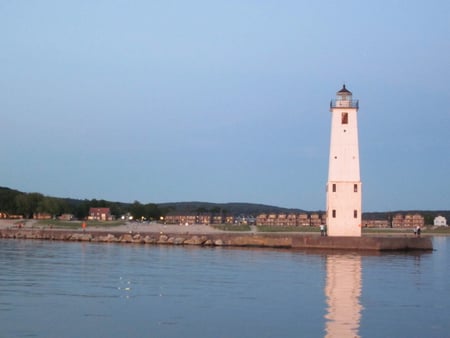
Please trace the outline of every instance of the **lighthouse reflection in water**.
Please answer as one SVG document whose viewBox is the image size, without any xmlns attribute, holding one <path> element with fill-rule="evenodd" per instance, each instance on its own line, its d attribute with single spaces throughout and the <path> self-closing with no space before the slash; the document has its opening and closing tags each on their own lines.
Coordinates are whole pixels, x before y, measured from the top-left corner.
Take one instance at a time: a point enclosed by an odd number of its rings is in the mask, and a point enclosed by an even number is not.
<svg viewBox="0 0 450 338">
<path fill-rule="evenodd" d="M 359 330 L 362 307 L 360 300 L 362 287 L 361 274 L 362 274 L 361 267 L 361 256 L 346 254 L 333 254 L 326 257 L 326 275 L 325 292 L 327 307 L 327 311 L 325 317 L 325 326 L 326 337 L 359 337 Z"/>
</svg>

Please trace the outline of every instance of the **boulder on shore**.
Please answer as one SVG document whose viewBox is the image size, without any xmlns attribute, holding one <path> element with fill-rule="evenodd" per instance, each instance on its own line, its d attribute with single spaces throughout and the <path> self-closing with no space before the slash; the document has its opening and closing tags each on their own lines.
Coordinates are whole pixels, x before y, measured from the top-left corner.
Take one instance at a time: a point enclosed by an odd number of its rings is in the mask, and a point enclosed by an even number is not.
<svg viewBox="0 0 450 338">
<path fill-rule="evenodd" d="M 159 240 L 156 242 L 159 244 L 166 244 L 168 241 L 169 237 L 166 235 L 160 235 Z"/>
<path fill-rule="evenodd" d="M 70 236 L 70 240 L 75 241 L 91 241 L 92 239 L 92 235 L 89 233 L 83 233 L 77 234 L 79 233 L 75 233 Z"/>
<path fill-rule="evenodd" d="M 223 246 L 224 244 L 224 242 L 220 239 L 218 239 L 214 241 L 214 245 L 219 246 Z"/>
<path fill-rule="evenodd" d="M 196 236 L 194 236 L 184 241 L 184 244 L 191 245 L 203 245 L 206 241 L 207 240 L 206 237 L 202 236 L 203 237 Z"/>
</svg>

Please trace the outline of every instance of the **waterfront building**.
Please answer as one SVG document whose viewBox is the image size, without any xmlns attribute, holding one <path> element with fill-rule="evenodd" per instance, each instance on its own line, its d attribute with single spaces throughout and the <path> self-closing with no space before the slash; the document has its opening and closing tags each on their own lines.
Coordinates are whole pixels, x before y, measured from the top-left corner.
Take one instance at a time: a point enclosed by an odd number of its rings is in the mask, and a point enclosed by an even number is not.
<svg viewBox="0 0 450 338">
<path fill-rule="evenodd" d="M 318 213 L 314 213 L 310 215 L 310 226 L 319 226 L 324 223 L 323 222 L 321 215 L 317 214 Z"/>
<path fill-rule="evenodd" d="M 202 224 L 206 225 L 213 224 L 224 224 L 222 223 L 230 224 L 234 224 L 234 217 L 230 215 L 224 216 L 220 214 L 207 213 L 189 212 L 169 212 L 164 218 L 164 224 L 174 224 L 185 225 Z"/>
<path fill-rule="evenodd" d="M 283 213 L 280 214 L 279 213 L 275 221 L 275 225 L 278 226 L 286 226 L 287 224 L 287 215 Z"/>
<path fill-rule="evenodd" d="M 224 222 L 224 217 L 221 215 L 213 215 L 212 218 L 212 224 L 223 224 Z"/>
<path fill-rule="evenodd" d="M 397 214 L 393 217 L 392 222 L 392 226 L 395 227 L 400 227 L 413 228 L 418 227 L 416 226 L 422 227 L 425 225 L 425 221 L 423 216 L 417 213 L 415 214 L 407 214 L 405 215 L 401 214 Z"/>
<path fill-rule="evenodd" d="M 48 220 L 52 219 L 52 215 L 48 213 L 42 212 L 38 212 L 33 214 L 33 219 L 40 220 Z"/>
<path fill-rule="evenodd" d="M 199 218 L 197 214 L 198 213 L 168 213 L 170 214 L 166 215 L 164 220 L 165 224 L 171 224 L 190 225 L 199 223 Z M 202 218 L 203 221 L 206 218 Z"/>
<path fill-rule="evenodd" d="M 310 224 L 309 218 L 308 214 L 304 213 L 302 213 L 298 215 L 297 220 L 297 225 L 300 226 L 309 226 Z"/>
<path fill-rule="evenodd" d="M 61 215 L 57 218 L 60 220 L 66 221 L 70 221 L 75 219 L 75 216 L 72 214 L 66 213 Z"/>
<path fill-rule="evenodd" d="M 310 215 L 303 213 L 298 214 L 294 213 L 288 213 L 290 214 L 282 213 L 272 213 L 268 214 L 262 213 L 264 214 L 259 214 L 256 218 L 256 226 L 282 227 L 288 227 L 311 226 L 319 226 L 325 222 L 325 218 L 323 214 L 313 213 Z"/>
<path fill-rule="evenodd" d="M 212 215 L 208 213 L 203 213 L 205 214 L 199 214 L 196 220 L 196 223 L 201 224 L 209 225 L 211 223 Z"/>
<path fill-rule="evenodd" d="M 181 216 L 181 224 L 188 225 L 197 224 L 197 215 L 195 214 L 186 214 Z"/>
<path fill-rule="evenodd" d="M 440 216 L 435 217 L 434 220 L 434 226 L 447 226 L 447 221 L 445 217 L 438 215 Z"/>
<path fill-rule="evenodd" d="M 268 214 L 261 214 L 256 217 L 256 225 L 259 226 L 266 225 L 268 216 L 266 215 Z"/>
<path fill-rule="evenodd" d="M 411 215 L 406 215 L 405 217 L 405 221 L 406 221 L 404 226 L 407 227 L 415 228 L 419 226 L 419 227 L 423 227 L 425 225 L 424 218 L 422 215 L 418 214 L 413 214 Z M 407 218 L 408 216 L 408 220 Z"/>
<path fill-rule="evenodd" d="M 171 214 L 169 214 L 165 216 L 163 220 L 165 224 L 179 224 L 180 222 L 179 215 Z"/>
<path fill-rule="evenodd" d="M 361 188 L 359 157 L 357 113 L 359 108 L 358 100 L 353 100 L 351 92 L 345 86 L 336 93 L 336 99 L 331 101 L 330 105 L 331 117 L 331 129 L 329 163 L 329 167 L 327 187 L 326 209 L 328 233 L 329 236 L 351 236 L 356 237 L 361 236 L 362 195 Z"/>
<path fill-rule="evenodd" d="M 291 227 L 296 226 L 297 226 L 297 215 L 293 213 L 291 213 L 287 215 L 287 220 L 286 225 Z"/>
<path fill-rule="evenodd" d="M 404 223 L 404 218 L 402 214 L 397 214 L 393 217 L 392 222 L 392 226 L 395 227 L 403 227 Z"/>
<path fill-rule="evenodd" d="M 88 219 L 90 220 L 109 221 L 114 219 L 114 217 L 115 216 L 111 215 L 110 208 L 101 208 L 91 207 L 89 211 Z"/>
<path fill-rule="evenodd" d="M 363 218 L 363 226 L 369 228 L 388 228 L 389 226 L 389 222 L 388 220 L 370 219 L 364 220 Z"/>
</svg>

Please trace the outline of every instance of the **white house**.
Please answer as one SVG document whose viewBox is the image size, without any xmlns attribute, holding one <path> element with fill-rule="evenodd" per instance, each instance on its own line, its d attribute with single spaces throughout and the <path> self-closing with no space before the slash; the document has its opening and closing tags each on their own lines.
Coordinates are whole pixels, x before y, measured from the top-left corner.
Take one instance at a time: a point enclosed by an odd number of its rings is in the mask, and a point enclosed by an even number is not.
<svg viewBox="0 0 450 338">
<path fill-rule="evenodd" d="M 434 226 L 447 226 L 447 221 L 445 217 L 441 216 L 438 216 L 434 218 Z"/>
</svg>

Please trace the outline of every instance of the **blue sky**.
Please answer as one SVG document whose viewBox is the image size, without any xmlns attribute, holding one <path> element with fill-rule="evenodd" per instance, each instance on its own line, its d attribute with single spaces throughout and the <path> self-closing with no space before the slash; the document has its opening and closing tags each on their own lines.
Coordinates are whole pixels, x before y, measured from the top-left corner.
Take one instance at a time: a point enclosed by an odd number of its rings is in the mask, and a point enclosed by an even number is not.
<svg viewBox="0 0 450 338">
<path fill-rule="evenodd" d="M 388 0 L 365 2 L 353 0 L 335 1 L 254 1 L 249 0 L 187 1 L 99 1 L 0 1 L 0 81 L 1 147 L 0 186 L 53 196 L 147 203 L 191 201 L 260 203 L 311 210 L 324 210 L 327 177 L 330 124 L 329 102 L 344 82 L 360 102 L 359 127 L 363 205 L 365 212 L 405 209 L 450 209 L 450 2 L 446 0 L 424 1 Z"/>
</svg>

